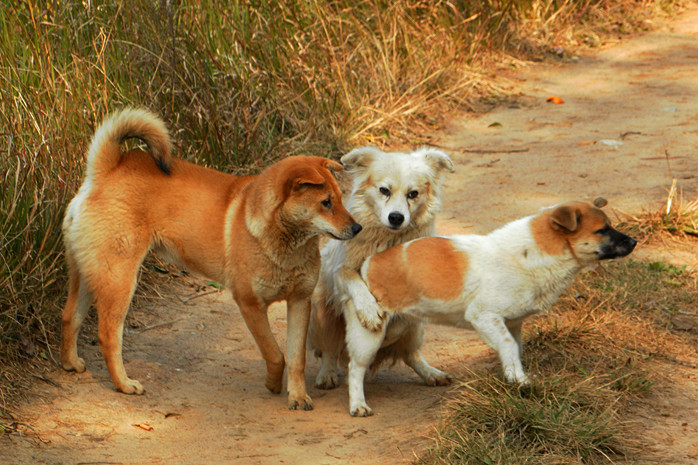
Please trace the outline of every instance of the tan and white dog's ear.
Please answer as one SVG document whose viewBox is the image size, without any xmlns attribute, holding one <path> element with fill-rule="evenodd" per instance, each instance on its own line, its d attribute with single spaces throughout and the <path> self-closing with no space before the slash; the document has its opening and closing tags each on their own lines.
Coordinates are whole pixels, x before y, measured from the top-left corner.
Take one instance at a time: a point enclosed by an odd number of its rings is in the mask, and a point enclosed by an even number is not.
<svg viewBox="0 0 698 465">
<path fill-rule="evenodd" d="M 385 153 L 379 149 L 369 146 L 353 149 L 353 150 L 341 157 L 340 161 L 346 170 L 355 170 L 368 167 L 378 155 Z"/>
<path fill-rule="evenodd" d="M 427 162 L 432 168 L 436 173 L 442 170 L 446 170 L 449 172 L 455 172 L 455 166 L 448 154 L 440 150 L 431 148 L 422 148 L 422 153 L 425 158 Z"/>
<path fill-rule="evenodd" d="M 598 208 L 602 208 L 608 204 L 607 200 L 605 198 L 601 197 L 597 197 L 593 202 L 593 205 Z"/>
<path fill-rule="evenodd" d="M 553 229 L 563 229 L 571 232 L 576 231 L 581 213 L 580 209 L 574 206 L 566 205 L 562 205 L 555 208 L 552 212 L 550 218 Z"/>
</svg>

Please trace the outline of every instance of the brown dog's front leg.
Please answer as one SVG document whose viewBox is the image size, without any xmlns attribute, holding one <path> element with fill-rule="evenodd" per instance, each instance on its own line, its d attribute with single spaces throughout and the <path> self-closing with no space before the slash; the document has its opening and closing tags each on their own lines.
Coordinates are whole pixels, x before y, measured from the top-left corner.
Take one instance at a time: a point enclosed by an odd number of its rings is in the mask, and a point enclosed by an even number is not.
<svg viewBox="0 0 698 465">
<path fill-rule="evenodd" d="M 309 324 L 311 307 L 310 296 L 300 298 L 290 298 L 287 302 L 287 353 L 289 365 L 288 380 L 288 408 L 294 410 L 298 409 L 307 410 L 313 410 L 312 399 L 307 395 L 305 379 L 305 370 L 306 338 Z"/>
<path fill-rule="evenodd" d="M 267 308 L 262 305 L 246 303 L 239 303 L 241 313 L 260 350 L 262 355 L 266 362 L 267 370 L 265 385 L 271 392 L 277 394 L 281 392 L 285 365 L 284 357 L 274 337 L 269 324 L 267 312 Z"/>
</svg>

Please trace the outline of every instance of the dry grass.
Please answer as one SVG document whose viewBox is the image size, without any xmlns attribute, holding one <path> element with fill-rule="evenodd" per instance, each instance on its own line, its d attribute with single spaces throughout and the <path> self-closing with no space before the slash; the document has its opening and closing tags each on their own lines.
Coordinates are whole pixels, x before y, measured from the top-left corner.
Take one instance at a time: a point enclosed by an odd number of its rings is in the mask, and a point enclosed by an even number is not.
<svg viewBox="0 0 698 465">
<path fill-rule="evenodd" d="M 666 234 L 682 238 L 689 236 L 698 237 L 698 197 L 691 201 L 686 200 L 683 195 L 677 187 L 677 180 L 674 179 L 668 193 L 665 205 L 658 209 L 650 211 L 645 211 L 641 214 L 636 216 L 626 215 L 628 217 L 619 226 L 640 238 L 647 241 L 656 238 L 660 238 Z"/>
</svg>

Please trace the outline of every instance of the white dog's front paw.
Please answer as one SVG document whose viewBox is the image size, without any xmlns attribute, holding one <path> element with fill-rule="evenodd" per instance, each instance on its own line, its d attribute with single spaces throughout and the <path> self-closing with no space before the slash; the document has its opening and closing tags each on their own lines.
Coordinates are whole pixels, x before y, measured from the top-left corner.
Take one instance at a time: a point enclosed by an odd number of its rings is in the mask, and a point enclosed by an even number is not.
<svg viewBox="0 0 698 465">
<path fill-rule="evenodd" d="M 356 309 L 356 315 L 361 325 L 368 330 L 376 332 L 382 330 L 384 324 L 387 317 L 386 313 L 377 303 L 372 305 L 367 305 Z"/>
<path fill-rule="evenodd" d="M 316 378 L 315 383 L 315 387 L 326 390 L 335 388 L 339 385 L 339 381 L 338 376 L 336 372 L 328 372 L 326 373 L 319 373 Z"/>
<path fill-rule="evenodd" d="M 425 383 L 430 386 L 444 386 L 452 384 L 454 378 L 450 374 L 434 368 L 428 375 L 423 378 Z"/>
<path fill-rule="evenodd" d="M 351 415 L 355 417 L 365 417 L 374 415 L 372 409 L 365 404 L 358 404 L 350 407 L 350 411 Z"/>
</svg>

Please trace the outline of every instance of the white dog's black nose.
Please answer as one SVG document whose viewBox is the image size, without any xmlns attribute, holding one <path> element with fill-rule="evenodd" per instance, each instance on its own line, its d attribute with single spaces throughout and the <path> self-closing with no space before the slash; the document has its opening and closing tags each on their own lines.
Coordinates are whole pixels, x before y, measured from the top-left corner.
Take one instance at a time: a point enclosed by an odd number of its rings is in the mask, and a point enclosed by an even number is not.
<svg viewBox="0 0 698 465">
<path fill-rule="evenodd" d="M 401 226 L 405 219 L 403 214 L 397 212 L 393 212 L 389 214 L 388 218 L 389 222 L 392 227 L 397 227 Z"/>
</svg>

